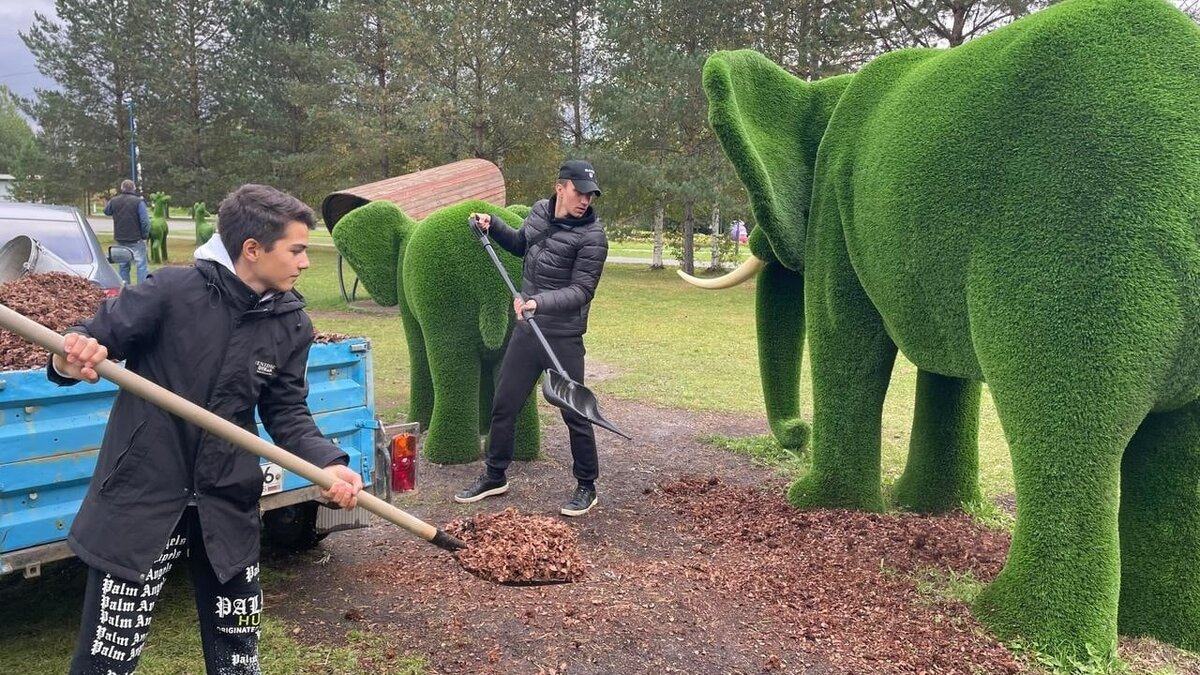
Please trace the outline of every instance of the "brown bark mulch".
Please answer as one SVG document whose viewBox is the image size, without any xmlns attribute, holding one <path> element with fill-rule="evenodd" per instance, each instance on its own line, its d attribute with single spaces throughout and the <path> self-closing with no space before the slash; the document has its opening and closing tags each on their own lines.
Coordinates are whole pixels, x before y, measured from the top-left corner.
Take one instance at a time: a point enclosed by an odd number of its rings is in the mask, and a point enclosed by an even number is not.
<svg viewBox="0 0 1200 675">
<path fill-rule="evenodd" d="M 82 277 L 60 272 L 27 275 L 0 285 L 0 303 L 58 333 L 93 315 L 105 297 L 100 289 Z M 0 329 L 0 371 L 45 367 L 49 354 L 43 349 L 10 332 Z"/>
<path fill-rule="evenodd" d="M 549 517 L 522 515 L 512 507 L 496 513 L 480 513 L 453 522 L 446 527 L 446 532 L 461 539 L 468 547 L 455 553 L 463 567 L 480 578 L 503 584 L 565 583 L 580 580 L 585 575 L 585 566 L 579 551 L 575 532 L 563 522 Z"/>
</svg>

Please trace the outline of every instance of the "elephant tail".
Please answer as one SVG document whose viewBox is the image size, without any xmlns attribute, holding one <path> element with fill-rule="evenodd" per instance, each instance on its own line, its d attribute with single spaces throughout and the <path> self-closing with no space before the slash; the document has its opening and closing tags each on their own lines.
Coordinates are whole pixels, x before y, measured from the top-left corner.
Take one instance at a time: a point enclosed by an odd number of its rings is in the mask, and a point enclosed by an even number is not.
<svg viewBox="0 0 1200 675">
<path fill-rule="evenodd" d="M 382 200 L 368 203 L 349 212 L 338 221 L 332 233 L 334 244 L 339 253 L 349 264 L 374 300 L 382 306 L 395 306 L 399 301 L 400 264 L 405 246 L 415 226 L 415 222 L 390 201 Z"/>
</svg>

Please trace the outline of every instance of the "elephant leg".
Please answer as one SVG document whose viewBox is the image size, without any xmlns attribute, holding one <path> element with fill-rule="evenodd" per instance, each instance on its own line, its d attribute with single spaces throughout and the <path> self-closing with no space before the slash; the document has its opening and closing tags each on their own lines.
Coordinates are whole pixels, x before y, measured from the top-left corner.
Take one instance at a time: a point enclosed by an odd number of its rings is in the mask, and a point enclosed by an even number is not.
<svg viewBox="0 0 1200 675">
<path fill-rule="evenodd" d="M 435 393 L 430 426 L 425 440 L 424 451 L 426 458 L 435 463 L 444 464 L 455 464 L 472 462 L 480 458 L 479 414 L 478 407 L 481 363 L 473 345 L 454 349 L 450 340 L 428 340 L 426 344 L 433 387 Z"/>
<path fill-rule="evenodd" d="M 1155 375 L 1168 372 L 1176 343 L 1163 333 L 1164 315 L 1176 305 L 1153 292 L 1169 293 L 1172 285 L 1145 283 L 1134 294 L 1118 284 L 1089 279 L 1066 284 L 1060 271 L 1072 264 L 1071 251 L 1049 246 L 1021 246 L 1018 239 L 1011 250 L 980 251 L 967 301 L 972 329 L 971 338 L 1011 450 L 1017 504 L 1016 520 L 1008 558 L 999 576 L 977 597 L 976 615 L 1002 637 L 1023 636 L 1030 643 L 1078 658 L 1087 658 L 1089 650 L 1111 655 L 1116 647 L 1121 557 L 1118 529 L 1122 454 L 1154 403 Z M 1144 260 L 1109 261 L 1111 279 L 1146 278 Z"/>
<path fill-rule="evenodd" d="M 980 499 L 978 476 L 978 431 L 981 384 L 970 380 L 942 376 L 920 369 L 917 377 L 915 413 L 906 467 L 894 490 L 895 503 L 901 508 L 917 512 L 940 513 L 955 509 L 966 503 Z"/>
<path fill-rule="evenodd" d="M 772 433 L 783 447 L 798 450 L 804 449 L 809 442 L 810 427 L 800 416 L 799 391 L 805 334 L 803 288 L 804 277 L 775 262 L 771 262 L 759 273 L 756 282 L 756 315 L 758 350 L 762 386 L 768 422 Z"/>
<path fill-rule="evenodd" d="M 881 431 L 882 409 L 897 349 L 884 329 L 882 318 L 868 299 L 855 274 L 840 238 L 827 236 L 814 256 L 822 260 L 822 268 L 805 273 L 806 322 L 809 334 L 813 391 L 812 470 L 789 489 L 788 501 L 800 507 L 839 507 L 878 511 L 885 509 L 881 489 Z"/>
<path fill-rule="evenodd" d="M 1121 498 L 1119 515 L 1121 582 L 1118 627 L 1122 634 L 1151 636 L 1189 650 L 1200 651 L 1200 400 L 1172 412 L 1149 415 L 1141 425 L 1124 454 L 1121 467 Z"/>
<path fill-rule="evenodd" d="M 429 429 L 432 419 L 434 404 L 434 387 L 422 329 L 416 319 L 407 309 L 407 304 L 401 304 L 401 317 L 409 352 L 410 372 L 410 396 L 408 422 L 418 422 L 423 430 Z"/>
</svg>

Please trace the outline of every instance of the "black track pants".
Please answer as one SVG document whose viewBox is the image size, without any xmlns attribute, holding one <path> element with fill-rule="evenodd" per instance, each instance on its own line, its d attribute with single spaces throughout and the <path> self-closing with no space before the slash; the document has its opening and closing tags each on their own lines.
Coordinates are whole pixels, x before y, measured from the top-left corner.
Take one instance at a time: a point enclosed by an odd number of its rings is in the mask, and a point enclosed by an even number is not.
<svg viewBox="0 0 1200 675">
<path fill-rule="evenodd" d="M 186 557 L 190 565 L 207 673 L 211 675 L 259 675 L 258 645 L 262 598 L 257 564 L 251 566 L 225 584 L 221 584 L 214 574 L 205 550 L 196 508 L 187 508 L 164 550 L 151 569 L 144 584 L 120 580 L 93 568 L 89 570 L 79 640 L 70 671 L 71 675 L 128 675 L 133 673 L 148 635 L 153 610 L 168 574 L 176 562 Z"/>
<path fill-rule="evenodd" d="M 495 392 L 490 429 L 490 438 L 486 463 L 488 475 L 494 478 L 503 477 L 512 459 L 516 418 L 542 371 L 553 367 L 549 357 L 526 322 L 520 321 L 514 330 L 502 361 Z M 563 410 L 562 417 L 569 429 L 570 445 L 573 458 L 573 474 L 577 481 L 591 485 L 598 476 L 598 463 L 594 432 L 589 421 L 576 413 Z M 585 351 L 582 336 L 547 337 L 558 359 L 570 377 L 580 384 L 584 384 L 584 359 Z"/>
</svg>

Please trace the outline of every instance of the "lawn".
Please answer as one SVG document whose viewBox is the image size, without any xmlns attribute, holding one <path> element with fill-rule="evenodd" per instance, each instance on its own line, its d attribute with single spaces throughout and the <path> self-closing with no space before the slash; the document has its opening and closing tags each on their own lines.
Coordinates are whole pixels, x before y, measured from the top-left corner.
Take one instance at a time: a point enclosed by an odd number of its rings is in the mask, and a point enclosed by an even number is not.
<svg viewBox="0 0 1200 675">
<path fill-rule="evenodd" d="M 755 347 L 752 284 L 721 292 L 704 291 L 685 285 L 672 270 L 649 271 L 644 265 L 608 265 L 592 308 L 588 340 L 589 362 L 610 374 L 591 388 L 602 398 L 614 397 L 694 410 L 726 412 L 737 415 L 762 415 L 763 405 Z M 6 577 L 0 588 L 0 624 L 10 627 L 0 639 L 0 673 L 65 673 L 77 628 L 82 579 L 75 568 L 67 567 L 60 578 L 52 565 L 43 579 L 23 581 Z M 311 267 L 298 283 L 319 330 L 370 337 L 374 347 L 377 408 L 387 421 L 402 419 L 407 404 L 408 356 L 399 317 L 392 311 L 349 310 L 342 301 L 337 285 L 336 254 L 326 246 L 310 248 Z M 199 673 L 202 669 L 187 576 L 175 575 L 161 604 L 140 673 L 159 674 Z M 359 634 L 346 635 L 350 648 L 308 647 L 296 642 L 288 625 L 272 617 L 267 609 L 262 650 L 265 673 L 356 673 L 353 652 L 370 655 L 384 648 Z M 910 432 L 916 369 L 902 358 L 897 361 L 885 410 L 883 433 L 884 480 L 890 484 L 901 474 Z M 991 497 L 1013 493 L 1011 467 L 1004 438 L 985 387 L 980 440 L 980 464 L 983 493 Z M 185 239 L 170 239 L 171 255 L 176 262 L 190 260 L 192 247 Z M 264 586 L 268 601 L 288 580 L 264 569 Z M 421 673 L 420 659 L 391 659 L 395 673 Z M 811 389 L 806 365 L 802 386 L 802 409 L 810 415 Z M 804 472 L 805 458 L 780 465 L 794 473 Z M 322 232 L 316 232 L 313 243 L 320 244 Z"/>
</svg>

